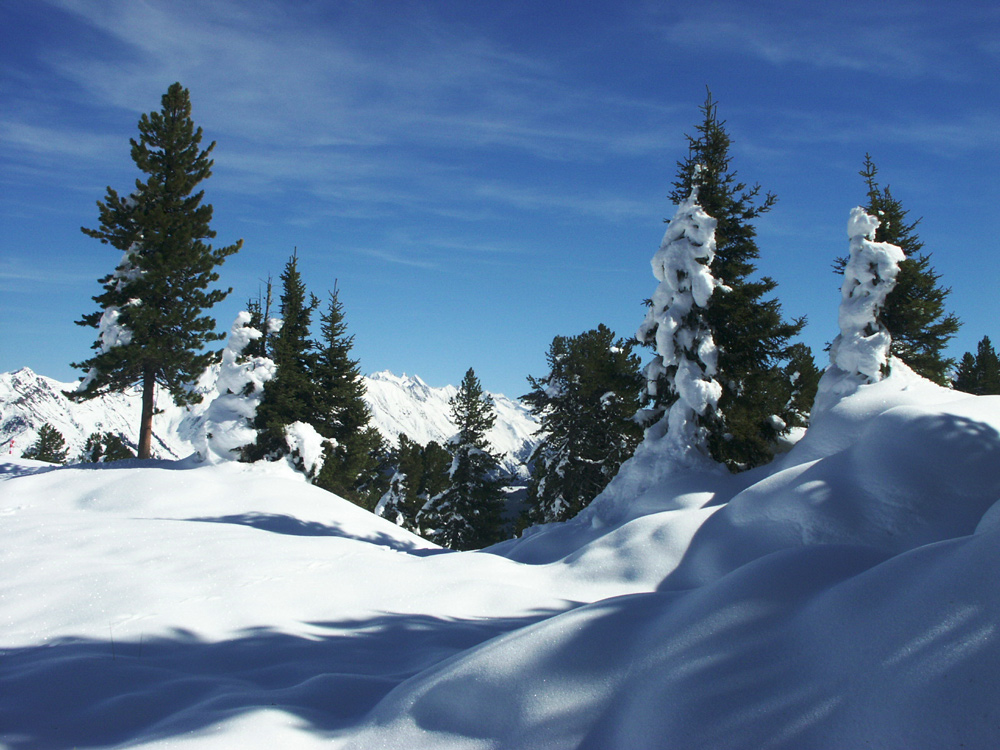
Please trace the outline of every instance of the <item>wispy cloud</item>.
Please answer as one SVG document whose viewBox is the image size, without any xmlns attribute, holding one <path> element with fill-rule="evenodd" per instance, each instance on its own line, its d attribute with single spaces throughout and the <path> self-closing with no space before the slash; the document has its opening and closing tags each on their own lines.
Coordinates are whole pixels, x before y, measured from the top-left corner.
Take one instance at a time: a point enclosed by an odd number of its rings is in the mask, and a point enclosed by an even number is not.
<svg viewBox="0 0 1000 750">
<path fill-rule="evenodd" d="M 437 267 L 437 264 L 427 260 L 419 259 L 403 253 L 382 249 L 381 248 L 347 248 L 347 252 L 381 260 L 391 264 L 424 269 L 432 269 Z"/>
<path fill-rule="evenodd" d="M 930 77 L 941 79 L 961 78 L 961 66 L 956 62 L 962 53 L 951 42 L 955 34 L 940 34 L 941 26 L 969 25 L 966 34 L 981 33 L 997 20 L 995 10 L 962 6 L 962 13 L 941 13 L 940 9 L 909 2 L 843 3 L 836 6 L 782 2 L 761 3 L 751 10 L 742 3 L 709 2 L 684 7 L 681 11 L 658 5 L 647 5 L 646 19 L 654 24 L 663 38 L 677 48 L 743 53 L 778 66 L 804 66 L 814 69 L 835 69 L 906 78 Z M 977 29 L 975 21 L 980 16 L 985 25 Z"/>
</svg>

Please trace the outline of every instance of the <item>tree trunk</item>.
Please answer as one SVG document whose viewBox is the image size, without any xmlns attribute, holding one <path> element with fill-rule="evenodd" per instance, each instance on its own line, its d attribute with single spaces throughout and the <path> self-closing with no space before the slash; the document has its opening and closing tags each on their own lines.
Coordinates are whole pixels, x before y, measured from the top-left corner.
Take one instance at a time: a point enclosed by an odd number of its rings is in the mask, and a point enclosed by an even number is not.
<svg viewBox="0 0 1000 750">
<path fill-rule="evenodd" d="M 142 391 L 142 407 L 137 458 L 142 459 L 151 458 L 152 423 L 155 403 L 155 370 L 148 365 L 143 368 Z"/>
</svg>

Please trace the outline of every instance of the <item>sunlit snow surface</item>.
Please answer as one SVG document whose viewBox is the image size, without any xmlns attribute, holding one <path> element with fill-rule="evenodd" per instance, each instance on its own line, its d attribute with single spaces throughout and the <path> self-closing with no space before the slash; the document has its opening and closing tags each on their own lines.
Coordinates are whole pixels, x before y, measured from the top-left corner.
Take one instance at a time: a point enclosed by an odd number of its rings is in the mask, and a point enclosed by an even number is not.
<svg viewBox="0 0 1000 750">
<path fill-rule="evenodd" d="M 887 380 L 852 390 L 829 372 L 813 427 L 791 452 L 769 467 L 735 477 L 722 472 L 672 471 L 648 442 L 595 503 L 571 522 L 542 527 L 486 552 L 448 553 L 310 485 L 280 466 L 136 462 L 92 468 L 57 468 L 14 458 L 0 467 L 0 742 L 14 750 L 110 747 L 203 748 L 863 748 L 1000 747 L 1000 504 L 1000 397 L 970 397 L 931 385 L 898 366 Z"/>
</svg>

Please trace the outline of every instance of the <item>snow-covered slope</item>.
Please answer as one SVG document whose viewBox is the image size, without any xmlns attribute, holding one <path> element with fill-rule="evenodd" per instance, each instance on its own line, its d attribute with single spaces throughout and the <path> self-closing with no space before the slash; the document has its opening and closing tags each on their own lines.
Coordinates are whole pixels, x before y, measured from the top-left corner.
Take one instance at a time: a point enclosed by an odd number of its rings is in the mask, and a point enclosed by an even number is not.
<svg viewBox="0 0 1000 750">
<path fill-rule="evenodd" d="M 571 522 L 543 526 L 484 552 L 448 553 L 307 484 L 281 464 L 202 466 L 181 462 L 132 462 L 90 467 L 54 467 L 13 458 L 0 465 L 0 655 L 0 742 L 14 749 L 87 747 L 172 748 L 577 748 L 831 749 L 870 747 L 916 750 L 1000 747 L 1000 456 L 1000 397 L 971 397 L 932 385 L 897 365 L 892 377 L 846 395 L 828 378 L 810 431 L 779 463 L 740 475 L 672 467 L 647 441 L 598 500 Z"/>
<path fill-rule="evenodd" d="M 63 434 L 74 456 L 79 454 L 88 436 L 96 430 L 119 433 L 134 446 L 141 407 L 138 391 L 108 395 L 88 402 L 74 403 L 62 394 L 74 384 L 61 383 L 24 369 L 0 374 L 0 446 L 4 454 L 16 456 L 33 443 L 42 424 L 48 422 Z M 418 377 L 381 372 L 365 378 L 368 402 L 373 412 L 373 423 L 388 440 L 395 443 L 401 433 L 422 444 L 435 440 L 443 445 L 455 432 L 448 401 L 456 392 L 455 387 L 431 388 Z M 525 406 L 500 394 L 493 394 L 497 413 L 496 424 L 487 436 L 496 451 L 502 455 L 505 468 L 514 473 L 525 473 L 524 464 L 536 442 L 538 425 Z M 161 393 L 156 406 L 163 411 L 154 417 L 154 454 L 164 458 L 181 458 L 193 453 L 192 442 L 204 404 L 188 410 L 177 407 Z"/>
</svg>

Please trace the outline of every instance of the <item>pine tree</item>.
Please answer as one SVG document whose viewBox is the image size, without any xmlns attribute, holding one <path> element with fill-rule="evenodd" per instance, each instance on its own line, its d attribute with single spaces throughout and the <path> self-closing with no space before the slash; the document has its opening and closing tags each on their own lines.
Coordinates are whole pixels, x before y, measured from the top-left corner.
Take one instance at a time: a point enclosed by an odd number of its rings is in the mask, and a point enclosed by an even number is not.
<svg viewBox="0 0 1000 750">
<path fill-rule="evenodd" d="M 948 373 L 955 364 L 953 360 L 944 356 L 944 350 L 961 325 L 956 315 L 945 312 L 945 302 L 951 290 L 938 285 L 940 277 L 931 266 L 931 254 L 922 252 L 923 245 L 915 230 L 921 219 L 909 223 L 906 218 L 908 213 L 891 193 L 889 186 L 881 187 L 876 180 L 878 171 L 870 155 L 866 153 L 864 167 L 859 173 L 865 180 L 867 191 L 866 212 L 880 221 L 874 237 L 874 242 L 885 242 L 901 247 L 907 258 L 900 264 L 895 286 L 881 311 L 880 318 L 892 340 L 890 353 L 903 361 L 919 374 L 941 385 L 948 383 Z M 835 264 L 836 271 L 842 272 L 847 258 L 841 258 Z"/>
<path fill-rule="evenodd" d="M 257 298 L 248 300 L 246 309 L 250 314 L 249 327 L 261 332 L 261 336 L 249 342 L 243 352 L 243 356 L 248 359 L 259 358 L 270 358 L 270 346 L 271 336 L 274 332 L 271 328 L 273 321 L 271 314 L 273 288 L 272 279 L 269 275 L 265 283 L 265 291 L 259 292 Z"/>
<path fill-rule="evenodd" d="M 790 354 L 789 339 L 802 330 L 805 320 L 784 321 L 778 300 L 765 297 L 776 289 L 776 282 L 767 276 L 753 279 L 759 254 L 753 221 L 772 208 L 777 198 L 770 192 L 761 197 L 759 184 L 748 188 L 730 167 L 730 139 L 717 113 L 717 106 L 710 93 L 701 108 L 703 118 L 695 136 L 688 136 L 689 155 L 678 163 L 678 175 L 671 198 L 678 206 L 691 196 L 697 185 L 696 202 L 716 221 L 715 234 L 716 252 L 709 270 L 720 285 L 705 312 L 704 319 L 718 353 L 714 379 L 723 387 L 717 409 L 705 420 L 711 457 L 736 471 L 767 463 L 772 458 L 776 442 L 791 420 L 787 398 L 790 388 L 784 365 Z M 671 399 L 670 394 L 659 394 L 657 398 Z"/>
<path fill-rule="evenodd" d="M 311 422 L 316 411 L 315 389 L 311 380 L 315 359 L 314 345 L 309 336 L 312 313 L 318 305 L 318 300 L 307 292 L 298 267 L 297 251 L 292 253 L 281 275 L 282 289 L 280 300 L 281 327 L 271 338 L 271 357 L 275 366 L 275 377 L 264 385 L 264 392 L 252 425 L 257 431 L 257 441 L 243 453 L 246 460 L 254 461 L 262 459 L 275 460 L 290 453 L 284 430 L 294 422 Z"/>
<path fill-rule="evenodd" d="M 312 376 L 315 392 L 316 410 L 311 420 L 319 434 L 334 441 L 327 444 L 323 466 L 314 482 L 319 486 L 363 506 L 371 508 L 383 491 L 380 467 L 386 449 L 379 431 L 370 424 L 372 415 L 365 399 L 365 387 L 358 361 L 349 357 L 354 338 L 347 331 L 342 304 L 336 289 L 330 294 L 328 308 L 321 316 L 321 341 L 317 351 Z"/>
<path fill-rule="evenodd" d="M 39 429 L 36 441 L 21 454 L 23 458 L 59 464 L 63 464 L 67 461 L 68 451 L 63 435 L 50 424 L 45 422 Z"/>
<path fill-rule="evenodd" d="M 450 401 L 453 419 L 459 431 L 448 447 L 452 458 L 448 486 L 439 494 L 430 499 L 418 519 L 419 525 L 435 543 L 455 549 L 478 549 L 500 541 L 503 535 L 504 483 L 499 477 L 499 458 L 489 450 L 485 435 L 494 424 L 496 416 L 492 399 L 484 390 L 471 367 L 467 372 L 456 395 Z"/>
<path fill-rule="evenodd" d="M 602 324 L 597 328 L 573 337 L 555 336 L 547 355 L 550 372 L 543 378 L 527 377 L 533 390 L 522 398 L 540 422 L 543 438 L 533 453 L 534 471 L 529 486 L 525 521 L 530 524 L 567 520 L 575 515 L 600 493 L 617 472 L 621 464 L 632 455 L 643 433 L 633 418 L 639 406 L 638 396 L 641 386 L 638 357 L 632 353 L 633 343 L 614 338 L 614 333 Z"/>
<path fill-rule="evenodd" d="M 94 432 L 89 435 L 85 444 L 80 460 L 86 463 L 110 462 L 123 460 L 136 457 L 120 435 L 110 432 Z"/>
<path fill-rule="evenodd" d="M 822 372 L 817 368 L 811 349 L 803 343 L 796 343 L 789 348 L 787 364 L 784 369 L 788 390 L 788 427 L 804 427 L 808 425 L 810 412 L 816 396 Z"/>
<path fill-rule="evenodd" d="M 201 351 L 206 344 L 225 337 L 214 332 L 216 321 L 205 312 L 226 297 L 230 290 L 208 289 L 220 278 L 215 268 L 241 247 L 242 242 L 215 250 L 204 241 L 216 236 L 211 227 L 212 205 L 201 203 L 205 192 L 194 189 L 211 174 L 213 143 L 201 150 L 202 130 L 193 125 L 188 91 L 175 82 L 163 97 L 161 111 L 144 114 L 138 122 L 139 140 L 131 139 L 131 157 L 147 180 L 136 179 L 135 192 L 124 198 L 108 186 L 105 201 L 99 201 L 100 227 L 81 231 L 123 252 L 122 261 L 114 271 L 100 280 L 105 290 L 93 298 L 100 310 L 83 316 L 78 324 L 100 330 L 93 357 L 75 365 L 88 373 L 76 391 L 66 394 L 79 401 L 139 384 L 143 395 L 138 450 L 139 458 L 150 458 L 156 384 L 166 388 L 177 404 L 196 403 L 201 397 L 188 387 L 215 359 L 216 353 Z"/>
<path fill-rule="evenodd" d="M 404 434 L 400 434 L 397 448 L 394 452 L 393 461 L 395 467 L 389 488 L 383 496 L 377 509 L 378 514 L 411 531 L 417 531 L 417 516 L 428 498 L 421 496 L 421 484 L 424 473 L 424 451 L 420 445 L 410 439 Z"/>
<path fill-rule="evenodd" d="M 954 389 L 975 395 L 1000 395 L 1000 360 L 991 343 L 989 337 L 985 337 L 979 342 L 975 356 L 970 352 L 965 353 L 957 369 L 953 385 Z"/>
</svg>

